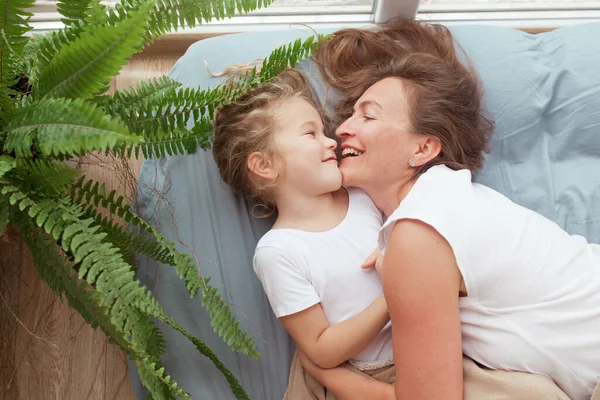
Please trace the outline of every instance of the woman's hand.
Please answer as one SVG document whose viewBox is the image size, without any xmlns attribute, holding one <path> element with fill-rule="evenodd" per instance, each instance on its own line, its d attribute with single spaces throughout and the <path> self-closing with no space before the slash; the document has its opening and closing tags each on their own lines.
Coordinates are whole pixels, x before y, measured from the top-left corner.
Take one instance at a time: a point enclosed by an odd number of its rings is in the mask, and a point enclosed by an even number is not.
<svg viewBox="0 0 600 400">
<path fill-rule="evenodd" d="M 380 251 L 378 246 L 367 258 L 361 266 L 362 269 L 367 269 L 375 267 L 376 270 L 381 277 L 383 269 L 383 256 Z"/>
</svg>

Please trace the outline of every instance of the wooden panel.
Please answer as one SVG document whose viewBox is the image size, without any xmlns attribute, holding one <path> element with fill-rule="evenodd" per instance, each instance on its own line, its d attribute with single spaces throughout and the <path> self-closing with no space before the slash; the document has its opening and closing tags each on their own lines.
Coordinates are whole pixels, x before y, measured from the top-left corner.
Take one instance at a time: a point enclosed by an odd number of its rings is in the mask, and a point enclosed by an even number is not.
<svg viewBox="0 0 600 400">
<path fill-rule="evenodd" d="M 521 30 L 528 33 L 535 34 L 547 32 L 548 32 L 553 30 L 557 28 L 520 28 L 520 30 Z"/>
<path fill-rule="evenodd" d="M 94 330 L 74 311 L 64 303 L 40 280 L 34 267 L 31 255 L 19 238 L 10 243 L 0 243 L 0 348 L 0 399 L 15 400 L 77 400 L 81 399 L 98 400 L 128 400 L 134 398 L 130 383 L 126 356 L 116 345 L 108 343 L 106 336 L 99 330 Z M 133 179 L 126 180 L 120 171 L 127 170 L 126 176 L 137 179 L 142 160 L 135 160 L 120 166 L 112 159 L 97 155 L 91 155 L 75 162 L 89 176 L 130 197 L 134 191 Z M 125 88 L 139 81 L 167 73 L 178 58 L 134 58 L 111 83 L 112 90 Z"/>
<path fill-rule="evenodd" d="M 111 343 L 107 343 L 106 360 L 105 395 L 105 400 L 129 400 L 134 398 L 133 388 L 131 387 L 126 354 L 116 345 Z"/>
<path fill-rule="evenodd" d="M 18 394 L 14 379 L 16 370 L 15 365 L 15 360 L 16 352 L 15 345 L 18 326 L 17 320 L 21 263 L 21 240 L 16 237 L 16 232 L 5 236 L 4 240 L 0 239 L 0 399 L 10 399 L 17 398 Z"/>
<path fill-rule="evenodd" d="M 65 313 L 60 308 L 60 301 L 56 296 L 39 278 L 33 266 L 33 260 L 28 250 L 23 245 L 22 258 L 21 282 L 19 297 L 19 317 L 27 329 L 18 330 L 16 345 L 17 356 L 15 381 L 21 399 L 34 399 L 42 393 L 49 399 L 58 399 L 60 394 L 62 354 L 61 337 L 65 335 Z"/>
</svg>

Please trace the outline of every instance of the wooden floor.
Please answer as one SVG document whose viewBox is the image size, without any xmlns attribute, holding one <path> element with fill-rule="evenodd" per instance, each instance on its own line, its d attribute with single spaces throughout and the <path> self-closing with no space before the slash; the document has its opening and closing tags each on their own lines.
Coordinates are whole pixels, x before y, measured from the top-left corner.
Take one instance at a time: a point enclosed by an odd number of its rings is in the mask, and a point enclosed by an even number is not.
<svg viewBox="0 0 600 400">
<path fill-rule="evenodd" d="M 129 379 L 125 354 L 116 346 L 109 343 L 102 331 L 91 329 L 80 316 L 54 295 L 38 277 L 33 265 L 31 256 L 25 245 L 16 237 L 10 243 L 0 243 L 0 400 L 126 400 L 134 398 Z M 132 60 L 113 81 L 112 90 L 127 87 L 136 82 L 166 74 L 178 58 L 169 56 L 161 58 L 155 56 L 151 58 L 140 58 Z M 131 194 L 131 189 L 124 186 L 121 179 L 115 175 L 110 164 L 98 165 L 97 158 L 93 160 L 80 160 L 79 167 L 86 170 L 86 175 L 107 183 L 109 187 Z M 139 172 L 140 162 L 133 162 L 132 167 L 135 177 Z"/>
</svg>

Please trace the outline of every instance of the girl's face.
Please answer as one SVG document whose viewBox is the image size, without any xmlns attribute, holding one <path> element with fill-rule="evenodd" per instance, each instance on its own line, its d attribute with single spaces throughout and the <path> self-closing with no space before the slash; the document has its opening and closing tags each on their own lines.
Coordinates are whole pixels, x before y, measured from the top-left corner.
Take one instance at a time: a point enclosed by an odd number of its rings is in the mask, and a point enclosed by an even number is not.
<svg viewBox="0 0 600 400">
<path fill-rule="evenodd" d="M 394 78 L 386 78 L 374 84 L 359 98 L 354 107 L 353 115 L 337 128 L 336 133 L 342 140 L 342 160 L 340 164 L 344 186 L 353 186 L 361 188 L 369 193 L 369 189 L 385 186 L 403 179 L 411 173 L 410 161 L 418 148 L 417 136 L 411 132 L 411 125 L 409 117 L 409 106 L 405 86 L 401 80 Z"/>
<path fill-rule="evenodd" d="M 292 98 L 279 105 L 274 111 L 278 127 L 274 136 L 275 151 L 279 160 L 274 164 L 278 174 L 277 186 L 279 191 L 289 189 L 307 196 L 316 196 L 336 191 L 341 187 L 342 177 L 334 151 L 337 146 L 336 140 L 325 136 L 323 123 L 320 115 L 316 109 L 306 101 L 300 98 Z"/>
</svg>

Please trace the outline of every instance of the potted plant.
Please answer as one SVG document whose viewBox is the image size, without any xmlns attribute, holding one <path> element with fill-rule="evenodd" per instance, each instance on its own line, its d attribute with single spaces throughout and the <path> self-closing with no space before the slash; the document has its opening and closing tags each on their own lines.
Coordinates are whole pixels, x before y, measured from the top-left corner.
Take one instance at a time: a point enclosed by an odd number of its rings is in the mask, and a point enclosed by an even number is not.
<svg viewBox="0 0 600 400">
<path fill-rule="evenodd" d="M 249 398 L 234 376 L 202 341 L 191 335 L 166 313 L 150 292 L 135 277 L 136 256 L 141 253 L 174 268 L 193 297 L 199 292 L 215 330 L 232 349 L 251 357 L 259 356 L 254 340 L 239 327 L 239 322 L 216 288 L 200 275 L 192 257 L 177 250 L 175 245 L 137 215 L 126 199 L 86 176 L 66 162 L 71 158 L 93 152 L 105 152 L 124 159 L 134 156 L 155 157 L 187 154 L 210 147 L 214 109 L 240 95 L 253 86 L 271 78 L 311 53 L 318 41 L 311 37 L 276 49 L 264 62 L 260 69 L 254 69 L 239 78 L 236 83 L 209 90 L 180 88 L 180 84 L 166 77 L 141 83 L 133 88 L 107 95 L 108 84 L 132 55 L 142 50 L 167 31 L 217 18 L 231 17 L 235 11 L 246 13 L 273 0 L 125 0 L 109 8 L 96 0 L 64 0 L 57 3 L 66 28 L 44 35 L 27 36 L 33 0 L 2 0 L 0 11 L 2 23 L 0 90 L 0 235 L 10 225 L 16 229 L 32 253 L 35 267 L 42 279 L 60 296 L 64 296 L 92 327 L 98 327 L 128 354 L 137 367 L 142 381 L 154 399 L 190 397 L 166 372 L 159 361 L 165 342 L 155 321 L 162 321 L 184 335 L 222 372 L 236 397 L 242 399 Z M 186 125 L 190 118 L 195 122 L 190 130 Z"/>
</svg>

